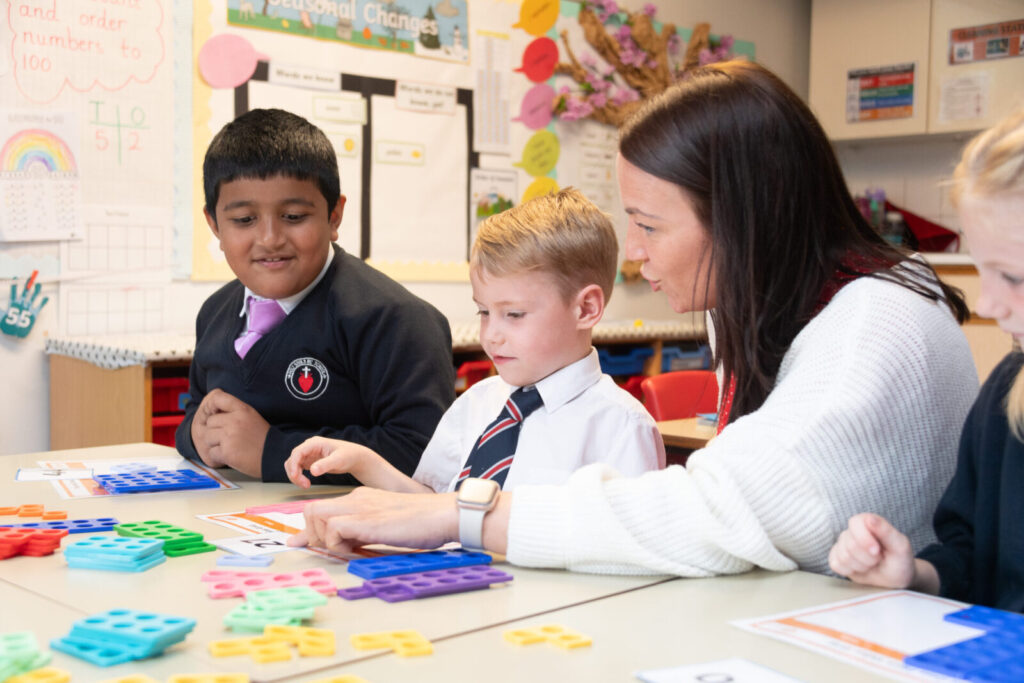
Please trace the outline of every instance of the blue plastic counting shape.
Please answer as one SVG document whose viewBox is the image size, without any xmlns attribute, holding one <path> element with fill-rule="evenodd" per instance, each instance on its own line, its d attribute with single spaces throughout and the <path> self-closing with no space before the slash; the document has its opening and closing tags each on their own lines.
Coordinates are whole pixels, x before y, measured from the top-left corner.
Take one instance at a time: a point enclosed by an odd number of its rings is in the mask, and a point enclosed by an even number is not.
<svg viewBox="0 0 1024 683">
<path fill-rule="evenodd" d="M 157 466 L 151 463 L 137 462 L 126 462 L 122 463 L 116 463 L 110 466 L 109 470 L 113 473 L 117 473 L 121 474 L 126 473 L 132 473 L 153 471 L 157 471 Z"/>
<path fill-rule="evenodd" d="M 164 471 L 142 471 L 130 473 L 95 475 L 94 479 L 109 493 L 113 495 L 118 495 L 130 493 L 159 491 L 216 488 L 220 486 L 217 481 L 206 475 L 189 470 L 166 470 Z"/>
<path fill-rule="evenodd" d="M 247 556 L 243 555 L 229 554 L 220 556 L 216 560 L 217 565 L 222 566 L 229 566 L 266 567 L 273 563 L 273 557 L 268 555 Z"/>
<path fill-rule="evenodd" d="M 373 558 L 363 558 L 350 561 L 348 565 L 349 573 L 368 579 L 372 579 L 416 572 L 486 564 L 491 563 L 492 558 L 489 554 L 462 550 L 434 551 L 391 555 Z"/>
<path fill-rule="evenodd" d="M 1007 628 L 1018 630 L 1024 635 L 1024 615 L 984 606 L 972 606 L 972 607 L 945 615 L 944 620 L 953 623 L 973 628 L 989 631 Z"/>
<path fill-rule="evenodd" d="M 70 533 L 93 533 L 111 531 L 119 522 L 114 518 L 97 518 L 93 519 L 56 520 L 16 524 L 0 524 L 0 526 L 45 529 L 65 529 Z"/>
<path fill-rule="evenodd" d="M 949 676 L 974 681 L 1024 681 L 1024 616 L 987 607 L 975 606 L 945 615 L 945 621 L 987 631 L 981 636 L 905 658 L 903 664 Z"/>
<path fill-rule="evenodd" d="M 475 590 L 486 588 L 493 584 L 512 581 L 514 576 L 486 565 L 478 565 L 414 573 L 368 580 L 361 587 L 354 589 L 339 589 L 338 596 L 351 600 L 372 595 L 388 602 L 395 602 Z"/>
</svg>

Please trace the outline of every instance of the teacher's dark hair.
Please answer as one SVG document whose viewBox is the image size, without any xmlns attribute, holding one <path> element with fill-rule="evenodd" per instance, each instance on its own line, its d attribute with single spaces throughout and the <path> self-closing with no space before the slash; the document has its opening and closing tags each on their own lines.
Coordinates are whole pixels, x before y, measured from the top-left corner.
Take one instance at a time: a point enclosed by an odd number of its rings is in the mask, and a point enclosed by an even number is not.
<svg viewBox="0 0 1024 683">
<path fill-rule="evenodd" d="M 715 331 L 715 357 L 737 384 L 729 421 L 758 409 L 772 390 L 781 361 L 797 334 L 816 313 L 822 292 L 837 273 L 850 272 L 845 264 L 852 261 L 869 264 L 866 275 L 898 283 L 928 299 L 945 302 L 961 323 L 969 316 L 961 292 L 940 282 L 931 267 L 917 261 L 910 267 L 893 270 L 891 266 L 908 260 L 910 253 L 886 243 L 863 218 L 850 195 L 828 138 L 808 107 L 777 76 L 754 63 L 735 61 L 713 64 L 694 70 L 687 79 L 646 102 L 620 129 L 620 153 L 625 160 L 645 172 L 681 187 L 709 235 L 709 251 L 700 262 L 714 265 L 702 277 L 706 286 L 714 273 L 715 308 L 711 313 Z"/>
</svg>

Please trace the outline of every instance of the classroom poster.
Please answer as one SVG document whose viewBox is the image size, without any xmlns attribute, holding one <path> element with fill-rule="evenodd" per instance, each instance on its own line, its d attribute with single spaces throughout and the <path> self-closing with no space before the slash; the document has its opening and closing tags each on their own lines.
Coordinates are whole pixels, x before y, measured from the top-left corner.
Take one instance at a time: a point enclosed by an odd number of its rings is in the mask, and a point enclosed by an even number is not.
<svg viewBox="0 0 1024 683">
<path fill-rule="evenodd" d="M 358 47 L 381 49 L 410 55 L 463 63 L 469 62 L 467 0 L 404 0 L 400 3 L 389 0 L 227 0 L 227 22 L 233 25 L 281 32 L 301 37 L 336 42 Z"/>
<path fill-rule="evenodd" d="M 949 64 L 956 65 L 1003 58 L 1024 56 L 1024 18 L 1016 20 L 984 25 L 951 29 L 949 39 Z"/>
<path fill-rule="evenodd" d="M 77 159 L 80 155 L 78 140 L 78 117 L 71 111 L 42 111 L 25 109 L 0 111 L 0 241 L 33 241 L 70 239 L 79 236 L 78 208 L 81 202 L 81 186 Z"/>
<path fill-rule="evenodd" d="M 915 82 L 915 62 L 858 69 L 848 71 L 846 105 L 848 123 L 913 117 Z"/>
</svg>

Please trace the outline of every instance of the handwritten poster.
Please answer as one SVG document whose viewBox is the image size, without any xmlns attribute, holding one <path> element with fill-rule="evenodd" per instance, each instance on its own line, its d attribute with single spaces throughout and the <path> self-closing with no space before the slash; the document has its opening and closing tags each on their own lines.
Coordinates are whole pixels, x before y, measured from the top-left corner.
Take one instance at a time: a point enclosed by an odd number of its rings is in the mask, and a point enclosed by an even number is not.
<svg viewBox="0 0 1024 683">
<path fill-rule="evenodd" d="M 170 281 L 171 264 L 165 261 L 173 225 L 174 187 L 175 104 L 172 61 L 176 0 L 8 0 L 4 5 L 0 46 L 6 60 L 0 73 L 0 99 L 8 109 L 0 110 L 0 240 L 18 250 L 18 262 L 52 256 L 53 240 L 59 241 L 59 273 L 50 273 L 50 295 L 56 297 L 60 312 L 57 333 L 154 329 L 163 323 L 161 304 L 164 286 Z M 143 275 L 152 292 L 112 292 L 110 284 L 133 270 Z M 147 212 L 145 222 L 90 220 L 112 205 L 131 215 L 138 209 Z"/>
<path fill-rule="evenodd" d="M 78 119 L 73 113 L 24 110 L 6 110 L 0 116 L 0 241 L 35 241 L 69 239 L 79 235 L 78 209 L 80 202 L 80 178 L 78 164 Z"/>
</svg>

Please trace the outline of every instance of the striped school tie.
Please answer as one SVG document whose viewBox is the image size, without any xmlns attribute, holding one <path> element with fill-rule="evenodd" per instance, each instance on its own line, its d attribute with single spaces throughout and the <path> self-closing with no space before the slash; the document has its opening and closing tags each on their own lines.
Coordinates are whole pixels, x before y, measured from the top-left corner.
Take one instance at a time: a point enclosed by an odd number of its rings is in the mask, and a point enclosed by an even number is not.
<svg viewBox="0 0 1024 683">
<path fill-rule="evenodd" d="M 503 486 L 514 456 L 522 423 L 528 416 L 543 404 L 539 391 L 531 389 L 519 388 L 510 396 L 497 419 L 486 428 L 471 452 L 456 484 L 457 490 L 467 477 L 490 479 Z"/>
</svg>

